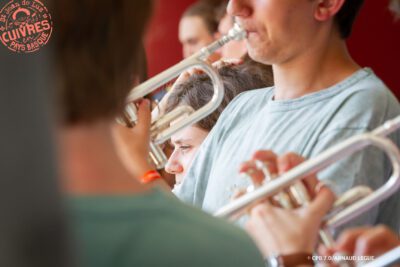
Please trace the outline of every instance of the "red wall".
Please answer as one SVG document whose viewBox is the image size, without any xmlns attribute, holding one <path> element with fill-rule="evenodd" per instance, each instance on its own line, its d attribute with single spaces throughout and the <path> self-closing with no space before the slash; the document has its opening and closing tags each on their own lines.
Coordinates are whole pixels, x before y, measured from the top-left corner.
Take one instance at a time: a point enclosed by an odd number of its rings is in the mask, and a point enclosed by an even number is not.
<svg viewBox="0 0 400 267">
<path fill-rule="evenodd" d="M 399 65 L 400 55 L 400 20 L 394 23 L 394 18 L 387 8 L 389 0 L 366 0 L 366 3 L 356 23 L 353 34 L 349 42 L 350 51 L 357 62 L 363 66 L 370 66 L 385 82 L 400 99 L 400 69 Z"/>
<path fill-rule="evenodd" d="M 399 98 L 400 96 L 400 70 L 399 66 L 400 54 L 400 20 L 395 24 L 393 17 L 387 9 L 388 0 L 366 0 L 366 3 L 355 25 L 353 35 L 349 41 L 349 45 L 351 53 L 358 63 L 364 66 L 370 66 L 386 83 Z M 146 48 L 149 62 L 149 75 L 152 76 L 171 66 L 182 59 L 181 52 L 181 47 L 178 40 L 178 25 L 180 17 L 185 8 L 196 0 L 177 0 L 173 1 L 163 0 L 158 0 L 155 10 L 154 16 L 149 28 L 149 33 L 146 44 Z"/>
<path fill-rule="evenodd" d="M 182 59 L 182 50 L 178 38 L 178 28 L 180 16 L 189 5 L 195 2 L 195 0 L 176 0 L 172 1 L 168 0 L 158 0 L 156 3 L 153 18 L 149 26 L 148 33 L 146 40 L 146 48 L 148 60 L 148 69 L 150 78 L 178 62 Z"/>
</svg>

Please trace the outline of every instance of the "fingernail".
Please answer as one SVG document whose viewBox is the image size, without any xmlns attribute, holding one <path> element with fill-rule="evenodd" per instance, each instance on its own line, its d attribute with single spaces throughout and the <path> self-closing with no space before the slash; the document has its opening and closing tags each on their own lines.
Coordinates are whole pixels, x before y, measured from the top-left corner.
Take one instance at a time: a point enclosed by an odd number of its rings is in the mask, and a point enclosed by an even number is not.
<svg viewBox="0 0 400 267">
<path fill-rule="evenodd" d="M 150 101 L 147 99 L 143 99 L 141 103 L 141 105 L 145 106 L 146 107 L 150 106 Z"/>
<path fill-rule="evenodd" d="M 280 164 L 279 173 L 281 175 L 288 171 L 290 168 L 290 164 L 288 162 L 284 162 Z"/>
</svg>

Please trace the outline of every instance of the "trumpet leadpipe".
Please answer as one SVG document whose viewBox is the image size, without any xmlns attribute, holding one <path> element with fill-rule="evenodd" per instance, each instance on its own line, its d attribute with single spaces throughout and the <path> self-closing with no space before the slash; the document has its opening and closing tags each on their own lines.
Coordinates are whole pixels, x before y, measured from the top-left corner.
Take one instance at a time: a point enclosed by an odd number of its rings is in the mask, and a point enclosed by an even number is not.
<svg viewBox="0 0 400 267">
<path fill-rule="evenodd" d="M 193 55 L 194 58 L 198 58 L 202 60 L 205 60 L 215 52 L 226 44 L 231 41 L 239 41 L 245 39 L 247 36 L 247 32 L 237 24 L 235 24 L 232 29 L 228 32 L 228 34 L 219 39 L 208 46 L 201 49 L 198 53 Z"/>
<path fill-rule="evenodd" d="M 136 87 L 132 90 L 127 99 L 128 103 L 136 101 L 152 92 L 153 90 L 162 86 L 167 82 L 178 76 L 182 73 L 188 69 L 197 67 L 203 69 L 203 65 L 208 57 L 230 41 L 236 40 L 240 40 L 245 39 L 247 35 L 246 31 L 237 24 L 235 24 L 233 28 L 228 32 L 228 34 L 222 37 L 208 46 L 203 48 L 198 52 L 187 58 L 177 64 L 155 76 L 147 81 Z"/>
</svg>

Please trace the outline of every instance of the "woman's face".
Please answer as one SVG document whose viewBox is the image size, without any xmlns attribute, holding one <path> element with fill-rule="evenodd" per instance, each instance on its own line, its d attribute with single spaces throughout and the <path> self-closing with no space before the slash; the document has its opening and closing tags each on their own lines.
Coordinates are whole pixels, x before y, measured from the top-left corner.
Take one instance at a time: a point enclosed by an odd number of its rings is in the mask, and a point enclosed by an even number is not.
<svg viewBox="0 0 400 267">
<path fill-rule="evenodd" d="M 167 172 L 175 175 L 177 184 L 180 184 L 191 164 L 196 152 L 209 132 L 200 128 L 196 126 L 190 126 L 175 134 L 171 138 L 171 142 L 174 149 L 172 154 L 169 159 L 165 169 Z"/>
</svg>

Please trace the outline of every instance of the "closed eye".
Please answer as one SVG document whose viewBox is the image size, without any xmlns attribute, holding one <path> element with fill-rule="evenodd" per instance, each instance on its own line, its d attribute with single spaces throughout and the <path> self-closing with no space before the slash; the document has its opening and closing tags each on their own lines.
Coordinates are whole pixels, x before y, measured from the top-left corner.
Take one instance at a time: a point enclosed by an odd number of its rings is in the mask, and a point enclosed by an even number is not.
<svg viewBox="0 0 400 267">
<path fill-rule="evenodd" d="M 183 151 L 184 151 L 188 150 L 192 148 L 192 146 L 188 145 L 182 145 L 178 147 L 180 148 L 179 149 Z"/>
</svg>

